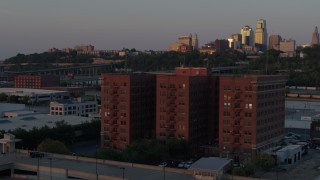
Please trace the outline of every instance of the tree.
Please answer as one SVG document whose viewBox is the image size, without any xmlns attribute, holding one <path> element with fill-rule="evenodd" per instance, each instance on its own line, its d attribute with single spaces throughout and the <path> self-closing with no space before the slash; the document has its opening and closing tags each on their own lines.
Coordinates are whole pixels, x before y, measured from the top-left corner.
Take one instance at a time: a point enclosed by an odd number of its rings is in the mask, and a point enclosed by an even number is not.
<svg viewBox="0 0 320 180">
<path fill-rule="evenodd" d="M 188 143 L 184 140 L 169 140 L 166 144 L 168 151 L 168 152 L 171 157 L 178 158 L 187 159 L 190 153 L 190 149 L 191 149 Z"/>
<path fill-rule="evenodd" d="M 3 101 L 1 102 L 6 101 L 7 101 L 7 95 L 4 93 L 0 93 L 0 101 Z"/>
<path fill-rule="evenodd" d="M 55 140 L 50 139 L 46 139 L 40 143 L 37 148 L 38 151 L 45 152 L 53 153 L 64 154 L 69 154 L 69 151 L 67 147 L 62 142 Z"/>
<path fill-rule="evenodd" d="M 275 164 L 275 160 L 272 156 L 268 154 L 263 152 L 264 153 L 259 153 L 256 159 L 256 164 L 262 168 L 267 171 L 271 169 Z"/>
<path fill-rule="evenodd" d="M 241 168 L 235 172 L 236 175 L 245 176 L 250 176 L 254 174 L 255 172 L 255 168 L 254 164 L 248 161 L 249 162 L 245 162 Z"/>
</svg>

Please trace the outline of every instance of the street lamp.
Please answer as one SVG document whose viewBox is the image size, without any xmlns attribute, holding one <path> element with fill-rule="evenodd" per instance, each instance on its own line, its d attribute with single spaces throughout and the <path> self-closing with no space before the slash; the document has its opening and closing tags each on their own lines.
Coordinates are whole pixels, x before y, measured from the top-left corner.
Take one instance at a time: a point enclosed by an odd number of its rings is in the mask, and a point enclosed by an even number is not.
<svg viewBox="0 0 320 180">
<path fill-rule="evenodd" d="M 50 160 L 50 180 L 52 180 L 52 157 L 47 158 Z"/>
<path fill-rule="evenodd" d="M 39 172 L 39 157 L 37 157 L 37 179 L 39 180 L 40 179 Z"/>
<path fill-rule="evenodd" d="M 163 179 L 165 180 L 165 166 L 163 166 Z"/>
<path fill-rule="evenodd" d="M 124 175 L 125 167 L 120 167 L 120 168 L 122 171 L 122 179 L 124 180 Z"/>
<path fill-rule="evenodd" d="M 97 162 L 97 151 L 98 145 L 96 145 L 96 156 L 95 154 L 96 161 L 96 165 L 95 163 L 96 167 L 95 165 L 96 176 L 96 180 L 98 180 L 98 175 Z"/>
</svg>

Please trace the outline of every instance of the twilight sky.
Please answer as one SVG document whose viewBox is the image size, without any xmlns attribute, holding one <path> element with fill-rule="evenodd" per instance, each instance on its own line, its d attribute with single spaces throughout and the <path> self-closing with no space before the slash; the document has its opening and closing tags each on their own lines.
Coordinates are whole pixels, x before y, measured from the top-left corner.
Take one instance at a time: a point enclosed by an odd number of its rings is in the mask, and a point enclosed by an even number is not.
<svg viewBox="0 0 320 180">
<path fill-rule="evenodd" d="M 189 0 L 1 0 L 0 5 L 0 61 L 20 53 L 26 54 L 43 52 L 52 47 L 60 48 L 73 47 L 78 44 L 92 44 L 97 49 L 110 49 L 135 48 L 139 50 L 166 50 L 169 44 L 176 41 L 179 35 L 186 35 L 197 32 L 200 45 L 218 39 L 227 38 L 234 33 L 239 33 L 241 28 L 245 25 L 249 25 L 255 29 L 255 21 L 261 18 L 266 19 L 267 23 L 268 34 L 278 34 L 287 39 L 291 38 L 296 40 L 298 45 L 310 43 L 312 34 L 315 26 L 320 26 L 320 0 L 314 0 Z"/>
</svg>

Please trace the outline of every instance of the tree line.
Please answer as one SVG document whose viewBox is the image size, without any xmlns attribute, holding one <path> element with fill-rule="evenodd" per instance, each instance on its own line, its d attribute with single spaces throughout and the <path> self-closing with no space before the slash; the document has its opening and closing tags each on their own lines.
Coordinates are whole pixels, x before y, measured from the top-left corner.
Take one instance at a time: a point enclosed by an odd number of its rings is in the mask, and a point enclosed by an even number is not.
<svg viewBox="0 0 320 180">
<path fill-rule="evenodd" d="M 59 141 L 67 145 L 90 140 L 95 139 L 95 140 L 100 138 L 100 120 L 95 120 L 87 121 L 79 125 L 74 127 L 70 125 L 63 120 L 55 123 L 55 127 L 51 128 L 47 126 L 39 127 L 34 127 L 29 131 L 22 128 L 18 128 L 13 130 L 8 131 L 8 133 L 14 134 L 17 139 L 22 139 L 22 141 L 18 142 L 16 145 L 17 148 L 22 149 L 36 150 L 39 144 L 46 139 L 51 139 Z M 1 134 L 3 134 L 6 132 L 4 130 L 0 130 Z M 80 134 L 75 132 L 81 132 Z"/>
<path fill-rule="evenodd" d="M 127 68 L 133 71 L 142 71 L 146 72 L 159 71 L 172 71 L 177 67 L 181 66 L 190 67 L 206 67 L 211 68 L 215 67 L 234 66 L 241 64 L 247 65 L 247 68 L 238 71 L 239 74 L 263 74 L 276 75 L 280 74 L 288 77 L 287 85 L 306 86 L 320 86 L 320 61 L 320 46 L 307 47 L 297 51 L 297 56 L 292 58 L 285 58 L 280 56 L 283 52 L 271 49 L 262 54 L 257 55 L 257 58 L 253 59 L 249 59 L 245 53 L 234 50 L 229 50 L 212 54 L 204 54 L 197 51 L 192 51 L 184 53 L 171 51 L 162 53 L 156 53 L 148 54 L 142 53 L 134 56 L 129 53 L 126 57 L 126 61 L 116 66 L 119 68 Z M 21 54 L 3 61 L 6 63 L 17 64 L 11 68 L 18 70 L 24 70 L 38 68 L 52 68 L 52 63 L 59 62 L 82 63 L 92 63 L 92 56 L 86 55 L 67 54 L 60 52 L 56 53 L 48 53 L 25 55 Z M 21 63 L 37 63 L 37 66 L 31 64 L 27 65 L 21 65 Z M 303 59 L 298 56 L 300 52 L 302 52 L 305 56 Z"/>
</svg>

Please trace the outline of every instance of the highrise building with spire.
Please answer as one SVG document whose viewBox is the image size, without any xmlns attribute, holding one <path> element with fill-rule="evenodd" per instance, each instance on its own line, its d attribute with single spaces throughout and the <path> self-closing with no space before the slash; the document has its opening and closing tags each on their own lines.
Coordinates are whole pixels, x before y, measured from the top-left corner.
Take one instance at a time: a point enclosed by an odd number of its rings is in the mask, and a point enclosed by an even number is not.
<svg viewBox="0 0 320 180">
<path fill-rule="evenodd" d="M 262 19 L 258 19 L 260 20 L 257 20 L 256 24 L 255 39 L 255 45 L 257 49 L 258 47 L 258 49 L 263 51 L 266 50 L 267 46 L 267 37 L 268 39 L 266 24 L 266 20 Z"/>
<path fill-rule="evenodd" d="M 314 31 L 312 35 L 312 38 L 311 45 L 319 45 L 319 35 L 317 26 L 316 26 Z"/>
</svg>

